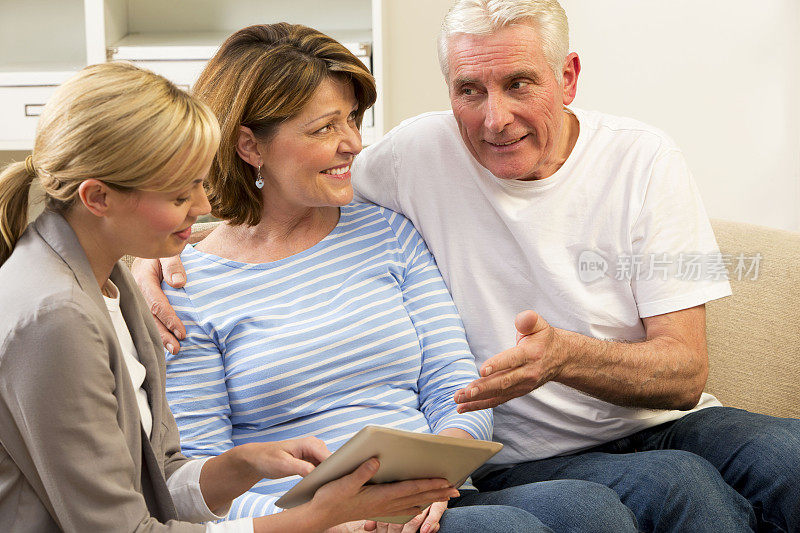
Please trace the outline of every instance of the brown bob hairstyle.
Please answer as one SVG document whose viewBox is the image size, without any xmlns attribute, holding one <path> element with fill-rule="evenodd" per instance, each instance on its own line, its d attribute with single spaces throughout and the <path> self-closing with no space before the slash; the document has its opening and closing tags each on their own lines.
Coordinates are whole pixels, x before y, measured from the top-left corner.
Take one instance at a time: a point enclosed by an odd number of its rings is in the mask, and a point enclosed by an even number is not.
<svg viewBox="0 0 800 533">
<path fill-rule="evenodd" d="M 328 77 L 342 79 L 352 84 L 358 104 L 356 123 L 360 127 L 365 111 L 374 104 L 377 93 L 374 79 L 365 65 L 338 41 L 310 27 L 285 23 L 254 25 L 237 31 L 226 40 L 201 74 L 192 92 L 213 110 L 220 122 L 221 142 L 206 183 L 207 192 L 214 216 L 235 225 L 257 225 L 261 218 L 263 203 L 261 193 L 254 183 L 257 171 L 238 156 L 236 149 L 240 125 L 250 128 L 258 140 L 267 143 L 282 122 L 297 115 L 309 101 L 320 83 Z"/>
</svg>

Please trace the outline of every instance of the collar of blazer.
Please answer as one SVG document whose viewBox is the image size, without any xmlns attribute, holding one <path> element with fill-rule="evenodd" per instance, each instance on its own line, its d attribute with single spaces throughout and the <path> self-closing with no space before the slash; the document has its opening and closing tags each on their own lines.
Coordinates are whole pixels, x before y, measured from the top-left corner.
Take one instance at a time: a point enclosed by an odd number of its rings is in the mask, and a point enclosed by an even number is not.
<svg viewBox="0 0 800 533">
<path fill-rule="evenodd" d="M 50 247 L 62 258 L 74 274 L 82 290 L 88 295 L 101 310 L 106 310 L 105 303 L 88 259 L 74 231 L 62 215 L 45 209 L 33 223 L 36 230 Z"/>
<path fill-rule="evenodd" d="M 147 392 L 153 420 L 153 429 L 151 438 L 156 435 L 162 421 L 163 394 L 159 394 L 162 387 L 163 359 L 158 356 L 158 352 L 162 350 L 159 335 L 151 319 L 142 314 L 147 312 L 147 307 L 126 266 L 119 261 L 113 269 L 110 277 L 120 292 L 120 306 L 141 362 L 146 367 L 146 375 L 143 387 Z M 93 272 L 87 256 L 74 231 L 62 215 L 46 210 L 32 223 L 42 238 L 64 261 L 71 270 L 81 288 L 97 306 L 106 319 L 109 328 L 114 329 L 100 289 Z"/>
</svg>

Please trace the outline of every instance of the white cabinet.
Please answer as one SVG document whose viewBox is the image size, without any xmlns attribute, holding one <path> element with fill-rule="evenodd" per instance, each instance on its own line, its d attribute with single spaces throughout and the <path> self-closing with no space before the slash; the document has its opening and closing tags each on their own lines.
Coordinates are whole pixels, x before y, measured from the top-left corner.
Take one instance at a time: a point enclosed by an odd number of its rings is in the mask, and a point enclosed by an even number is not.
<svg viewBox="0 0 800 533">
<path fill-rule="evenodd" d="M 382 72 L 380 46 L 381 0 L 101 0 L 0 0 L 0 150 L 31 150 L 37 114 L 55 87 L 84 65 L 113 60 L 131 61 L 165 76 L 184 88 L 191 86 L 207 61 L 229 34 L 247 25 L 283 21 L 308 25 L 326 33 L 342 42 L 372 70 L 379 84 Z M 380 97 L 376 105 L 365 117 L 362 132 L 365 144 L 373 142 L 383 133 L 383 106 Z"/>
<path fill-rule="evenodd" d="M 27 150 L 31 148 L 38 113 L 56 86 L 61 83 L 75 71 L 86 64 L 86 54 L 84 32 L 84 11 L 80 1 L 36 0 L 0 0 L 0 150 Z"/>
<path fill-rule="evenodd" d="M 57 86 L 31 83 L 12 86 L 0 86 L 0 139 L 0 149 L 9 150 L 23 150 L 31 148 L 37 122 L 41 109 Z"/>
</svg>

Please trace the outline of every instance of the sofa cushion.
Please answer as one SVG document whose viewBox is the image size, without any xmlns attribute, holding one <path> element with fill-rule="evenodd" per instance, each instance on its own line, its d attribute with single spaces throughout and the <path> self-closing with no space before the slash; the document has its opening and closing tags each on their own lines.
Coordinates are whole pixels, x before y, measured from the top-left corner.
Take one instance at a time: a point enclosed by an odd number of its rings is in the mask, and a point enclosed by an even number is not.
<svg viewBox="0 0 800 533">
<path fill-rule="evenodd" d="M 710 367 L 707 389 L 724 404 L 770 415 L 800 418 L 800 268 L 800 234 L 736 222 L 713 220 L 712 225 L 722 253 L 730 260 L 729 271 L 733 295 L 707 304 L 707 333 Z M 751 267 L 759 253 L 758 273 L 736 270 L 738 254 L 743 254 L 745 268 Z"/>
</svg>

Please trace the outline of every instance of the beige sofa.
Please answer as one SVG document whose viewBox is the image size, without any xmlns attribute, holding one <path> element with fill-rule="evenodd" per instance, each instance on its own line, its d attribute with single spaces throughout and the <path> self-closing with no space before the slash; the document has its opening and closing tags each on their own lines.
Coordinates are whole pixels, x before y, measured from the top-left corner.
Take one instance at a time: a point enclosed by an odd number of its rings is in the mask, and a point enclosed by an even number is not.
<svg viewBox="0 0 800 533">
<path fill-rule="evenodd" d="M 722 253 L 734 258 L 740 254 L 750 258 L 760 253 L 758 276 L 754 281 L 752 273 L 739 279 L 735 272 L 730 273 L 733 296 L 707 304 L 707 336 L 710 365 L 710 373 L 706 389 L 718 397 L 723 404 L 775 416 L 800 418 L 800 234 L 730 221 L 713 220 L 712 224 Z"/>
<path fill-rule="evenodd" d="M 742 279 L 731 269 L 732 296 L 707 304 L 707 327 L 710 373 L 706 389 L 718 397 L 723 404 L 775 416 L 800 418 L 800 234 L 736 222 L 713 220 L 712 224 L 722 253 L 734 259 L 740 254 L 744 254 L 748 268 L 754 262 L 750 259 L 760 252 L 757 279 L 753 280 L 753 272 L 743 272 Z M 206 232 L 214 223 L 196 224 L 195 229 Z"/>
</svg>

